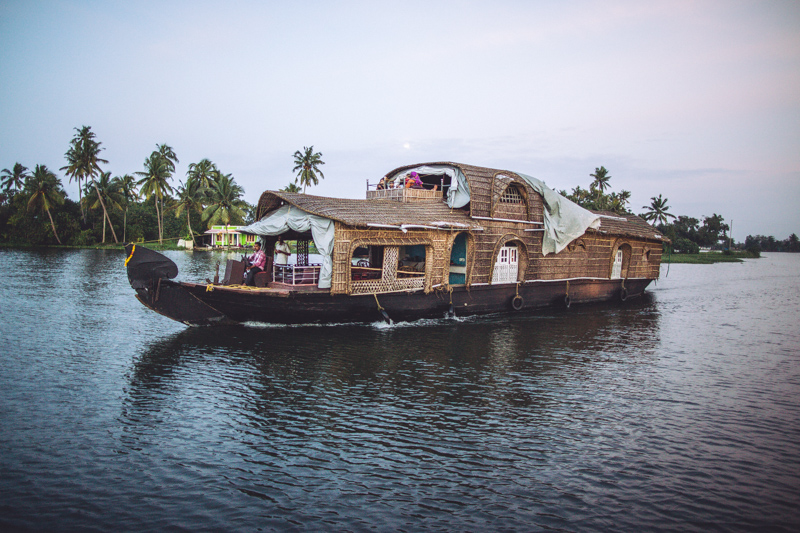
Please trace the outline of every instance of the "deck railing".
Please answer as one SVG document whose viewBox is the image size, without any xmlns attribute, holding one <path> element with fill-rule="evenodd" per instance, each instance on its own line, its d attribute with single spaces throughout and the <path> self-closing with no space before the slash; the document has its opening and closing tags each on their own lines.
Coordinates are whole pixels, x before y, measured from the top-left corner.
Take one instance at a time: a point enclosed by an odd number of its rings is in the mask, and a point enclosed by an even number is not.
<svg viewBox="0 0 800 533">
<path fill-rule="evenodd" d="M 400 202 L 406 203 L 414 201 L 441 201 L 444 193 L 440 190 L 436 190 L 403 188 L 401 189 L 389 189 L 367 190 L 367 199 L 388 199 Z"/>
<path fill-rule="evenodd" d="M 314 285 L 318 284 L 321 264 L 312 264 L 307 266 L 289 265 L 285 265 L 273 264 L 273 281 L 291 285 Z"/>
</svg>

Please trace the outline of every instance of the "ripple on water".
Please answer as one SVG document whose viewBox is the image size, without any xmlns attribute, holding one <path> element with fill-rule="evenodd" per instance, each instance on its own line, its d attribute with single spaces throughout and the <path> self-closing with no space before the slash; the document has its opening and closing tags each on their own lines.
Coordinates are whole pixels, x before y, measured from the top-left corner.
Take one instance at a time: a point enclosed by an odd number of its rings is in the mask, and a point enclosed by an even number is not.
<svg viewBox="0 0 800 533">
<path fill-rule="evenodd" d="M 800 337 L 795 324 L 800 305 L 799 258 L 784 256 L 722 268 L 674 264 L 648 297 L 632 302 L 523 315 L 428 320 L 413 323 L 276 326 L 265 324 L 213 329 L 185 328 L 148 311 L 132 297 L 119 256 L 101 251 L 0 251 L 0 262 L 11 275 L 0 288 L 0 337 L 7 348 L 0 356 L 0 491 L 0 526 L 39 529 L 190 529 L 485 530 L 677 530 L 798 529 L 800 455 Z M 181 269 L 200 279 L 213 269 L 214 256 L 172 254 Z M 54 259 L 53 284 L 33 284 L 21 266 Z"/>
</svg>

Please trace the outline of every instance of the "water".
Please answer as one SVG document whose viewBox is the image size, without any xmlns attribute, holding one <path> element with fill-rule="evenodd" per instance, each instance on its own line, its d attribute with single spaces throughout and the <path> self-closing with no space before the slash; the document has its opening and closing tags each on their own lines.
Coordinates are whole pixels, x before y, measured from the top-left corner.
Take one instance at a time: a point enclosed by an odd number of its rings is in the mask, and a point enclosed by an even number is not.
<svg viewBox="0 0 800 533">
<path fill-rule="evenodd" d="M 571 531 L 798 531 L 800 522 L 800 255 L 774 254 L 740 264 L 674 265 L 644 300 L 531 314 L 397 324 L 280 327 L 262 324 L 220 329 L 190 329 L 147 310 L 132 297 L 119 253 L 97 250 L 1 250 L 0 258 L 0 508 L 0 530 L 147 531 L 169 529 L 242 531 L 371 530 L 426 531 L 546 530 Z M 213 276 L 214 254 L 172 253 L 184 279 L 199 281 Z"/>
</svg>

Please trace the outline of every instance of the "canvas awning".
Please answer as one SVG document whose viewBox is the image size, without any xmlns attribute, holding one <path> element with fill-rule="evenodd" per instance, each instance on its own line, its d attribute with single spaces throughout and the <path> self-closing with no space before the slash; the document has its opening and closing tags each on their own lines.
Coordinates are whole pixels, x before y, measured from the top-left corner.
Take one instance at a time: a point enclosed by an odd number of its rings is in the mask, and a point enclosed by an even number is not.
<svg viewBox="0 0 800 533">
<path fill-rule="evenodd" d="M 322 266 L 320 272 L 318 288 L 331 288 L 332 268 L 332 254 L 334 246 L 334 224 L 333 220 L 309 213 L 291 205 L 284 205 L 256 222 L 239 229 L 239 232 L 264 236 L 277 236 L 291 230 L 301 233 L 311 231 L 313 241 L 319 253 L 322 257 Z"/>
</svg>

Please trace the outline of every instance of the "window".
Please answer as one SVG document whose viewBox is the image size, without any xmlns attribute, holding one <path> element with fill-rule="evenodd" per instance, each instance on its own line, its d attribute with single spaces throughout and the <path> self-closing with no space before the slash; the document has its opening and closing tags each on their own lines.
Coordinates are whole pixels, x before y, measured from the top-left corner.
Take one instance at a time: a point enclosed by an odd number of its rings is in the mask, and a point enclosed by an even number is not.
<svg viewBox="0 0 800 533">
<path fill-rule="evenodd" d="M 504 192 L 500 199 L 500 203 L 507 204 L 523 204 L 523 199 L 516 185 L 509 185 Z"/>
</svg>

